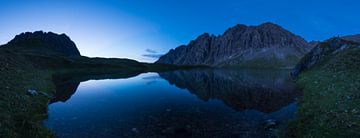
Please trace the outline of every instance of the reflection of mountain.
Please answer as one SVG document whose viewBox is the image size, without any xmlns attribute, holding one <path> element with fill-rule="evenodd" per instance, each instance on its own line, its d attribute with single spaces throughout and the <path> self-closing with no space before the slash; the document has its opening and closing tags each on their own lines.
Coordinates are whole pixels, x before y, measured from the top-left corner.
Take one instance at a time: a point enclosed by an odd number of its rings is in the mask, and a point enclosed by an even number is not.
<svg viewBox="0 0 360 138">
<path fill-rule="evenodd" d="M 64 102 L 68 100 L 76 91 L 80 83 L 81 82 L 75 81 L 71 81 L 71 78 L 69 78 L 63 77 L 65 78 L 56 77 L 56 78 L 54 77 L 53 81 L 55 85 L 56 89 L 55 97 L 50 101 L 50 103 L 54 103 L 59 101 Z"/>
<path fill-rule="evenodd" d="M 64 102 L 68 100 L 76 91 L 80 83 L 81 82 L 89 80 L 110 79 L 114 79 L 127 78 L 135 76 L 141 73 L 139 72 L 132 72 L 127 71 L 108 73 L 95 72 L 87 71 L 73 71 L 75 72 L 60 73 L 53 76 L 53 83 L 55 84 L 56 90 L 55 96 L 50 102 L 50 103 L 54 103 L 59 101 Z"/>
<path fill-rule="evenodd" d="M 294 98 L 299 95 L 299 91 L 297 91 L 289 76 L 289 72 L 284 70 L 276 71 L 272 70 L 268 71 L 261 70 L 257 71 L 231 70 L 189 70 L 187 71 L 179 71 L 160 73 L 160 76 L 180 88 L 184 88 L 195 94 L 201 99 L 206 101 L 210 99 L 218 99 L 223 101 L 227 105 L 236 110 L 251 109 L 255 109 L 264 112 L 271 112 L 276 111 L 292 102 Z"/>
</svg>

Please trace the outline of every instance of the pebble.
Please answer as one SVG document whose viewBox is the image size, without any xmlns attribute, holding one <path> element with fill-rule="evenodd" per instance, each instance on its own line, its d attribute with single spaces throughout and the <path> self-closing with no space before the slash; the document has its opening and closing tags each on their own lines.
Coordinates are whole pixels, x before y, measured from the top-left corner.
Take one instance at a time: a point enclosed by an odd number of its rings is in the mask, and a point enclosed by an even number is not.
<svg viewBox="0 0 360 138">
<path fill-rule="evenodd" d="M 273 119 L 269 119 L 265 121 L 264 124 L 264 128 L 270 130 L 268 129 L 272 129 L 276 127 L 277 123 L 277 121 Z"/>
<path fill-rule="evenodd" d="M 27 91 L 29 95 L 34 96 L 38 95 L 38 92 L 36 90 L 30 89 Z"/>
<path fill-rule="evenodd" d="M 52 97 L 48 94 L 43 92 L 40 92 L 40 94 L 48 98 L 50 98 Z"/>
</svg>

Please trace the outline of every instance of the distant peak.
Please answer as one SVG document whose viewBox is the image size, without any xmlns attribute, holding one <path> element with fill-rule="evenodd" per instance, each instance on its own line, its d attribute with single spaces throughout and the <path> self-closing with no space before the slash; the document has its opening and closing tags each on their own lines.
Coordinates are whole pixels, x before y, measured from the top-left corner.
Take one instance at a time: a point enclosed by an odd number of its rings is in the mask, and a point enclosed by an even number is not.
<svg viewBox="0 0 360 138">
<path fill-rule="evenodd" d="M 324 46 L 322 47 L 327 46 L 325 47 L 329 46 L 333 46 L 344 45 L 344 44 L 349 45 L 358 45 L 360 44 L 354 41 L 344 39 L 340 37 L 333 37 L 325 41 L 320 43 L 320 46 Z"/>
<path fill-rule="evenodd" d="M 232 27 L 225 31 L 225 34 L 228 33 L 238 32 L 244 30 L 251 28 L 256 29 L 270 29 L 281 30 L 285 30 L 282 27 L 274 23 L 270 22 L 267 22 L 263 23 L 257 26 L 249 26 L 242 24 L 238 24 Z"/>
<path fill-rule="evenodd" d="M 16 48 L 17 50 L 30 51 L 31 51 L 44 54 L 55 54 L 63 56 L 80 56 L 80 53 L 75 44 L 66 34 L 61 34 L 61 35 L 51 32 L 36 31 L 34 32 L 24 32 L 20 34 L 15 36 L 15 38 L 8 42 L 6 45 L 11 48 Z"/>
<path fill-rule="evenodd" d="M 354 34 L 356 35 L 351 35 L 340 37 L 346 40 L 352 41 L 360 43 L 360 34 Z"/>
<path fill-rule="evenodd" d="M 264 23 L 259 25 L 258 27 L 267 28 L 283 28 L 281 26 L 271 22 L 266 22 Z"/>
<path fill-rule="evenodd" d="M 278 25 L 272 22 L 265 22 L 264 24 L 263 22 L 260 26 L 266 25 L 264 26 L 268 25 L 273 26 L 275 25 L 276 26 L 278 26 Z"/>
<path fill-rule="evenodd" d="M 199 36 L 210 36 L 210 34 L 206 32 L 201 35 Z"/>
<path fill-rule="evenodd" d="M 23 32 L 18 35 L 15 36 L 15 39 L 19 38 L 17 39 L 19 39 L 23 38 L 22 39 L 30 37 L 37 37 L 49 35 L 56 36 L 67 37 L 67 38 L 69 37 L 65 34 L 64 33 L 60 34 L 54 33 L 50 31 L 49 32 L 45 32 L 41 30 L 40 31 L 28 32 Z"/>
<path fill-rule="evenodd" d="M 206 39 L 210 37 L 210 34 L 206 32 L 196 38 L 199 40 L 204 39 Z"/>
<path fill-rule="evenodd" d="M 215 36 L 205 33 L 199 36 L 194 40 L 190 41 L 188 45 L 180 47 L 161 57 L 156 63 L 183 65 L 196 65 L 219 66 L 219 67 L 226 66 L 246 66 L 254 61 L 253 59 L 262 59 L 261 64 L 264 63 L 264 66 L 267 66 L 271 68 L 275 66 L 287 67 L 293 67 L 295 64 L 295 57 L 298 61 L 302 55 L 303 56 L 308 48 L 304 47 L 308 45 L 306 41 L 300 37 L 273 23 L 269 22 L 256 26 L 247 26 L 242 24 L 238 24 L 228 29 L 221 35 Z M 277 65 L 267 64 L 270 60 L 267 59 L 277 59 L 281 64 Z M 257 64 L 251 64 L 251 66 L 263 66 L 263 65 Z M 260 51 L 258 53 L 252 51 Z M 275 58 L 271 55 L 276 55 Z M 290 57 L 292 58 L 287 58 L 286 56 Z M 261 51 L 266 51 L 262 53 Z"/>
<path fill-rule="evenodd" d="M 34 34 L 46 34 L 41 30 L 40 31 L 36 31 L 32 33 Z M 30 33 L 31 35 L 31 32 L 27 32 Z"/>
<path fill-rule="evenodd" d="M 241 30 L 247 29 L 249 27 L 243 24 L 238 24 L 228 29 L 224 32 L 224 34 L 238 32 Z"/>
<path fill-rule="evenodd" d="M 337 37 L 333 37 L 327 40 L 327 41 L 332 42 L 341 42 L 348 41 L 340 37 L 336 36 Z"/>
<path fill-rule="evenodd" d="M 245 28 L 249 26 L 242 24 L 238 24 L 233 27 L 231 28 Z"/>
</svg>

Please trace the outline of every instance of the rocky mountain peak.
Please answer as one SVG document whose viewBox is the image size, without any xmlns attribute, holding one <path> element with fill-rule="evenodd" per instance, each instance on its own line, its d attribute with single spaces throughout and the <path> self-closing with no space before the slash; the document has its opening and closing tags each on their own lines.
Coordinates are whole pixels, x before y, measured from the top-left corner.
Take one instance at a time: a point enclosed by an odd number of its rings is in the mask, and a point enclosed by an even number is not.
<svg viewBox="0 0 360 138">
<path fill-rule="evenodd" d="M 195 40 L 195 41 L 199 41 L 209 39 L 211 37 L 213 37 L 213 35 L 211 35 L 208 33 L 203 33 L 202 35 L 198 36 Z"/>
<path fill-rule="evenodd" d="M 293 35 L 295 34 L 293 34 L 287 30 L 280 26 L 276 24 L 269 22 L 265 23 L 264 23 L 258 26 L 254 26 L 254 30 L 256 30 L 260 32 L 264 32 L 269 33 L 280 34 Z"/>
<path fill-rule="evenodd" d="M 274 66 L 267 63 L 272 60 L 280 60 L 279 66 L 283 66 L 290 67 L 307 52 L 307 42 L 302 38 L 273 23 L 268 22 L 257 26 L 248 26 L 239 24 L 226 30 L 222 35 L 216 36 L 205 33 L 201 35 L 191 42 L 186 46 L 172 50 L 167 54 L 162 57 L 155 63 L 183 65 L 197 65 L 220 66 L 235 66 L 247 64 L 253 60 L 260 61 L 263 63 L 257 63 L 253 66 Z M 269 65 L 260 65 L 262 64 L 267 64 Z"/>
<path fill-rule="evenodd" d="M 20 52 L 35 53 L 47 55 L 68 56 L 80 56 L 80 53 L 75 44 L 66 34 L 56 34 L 52 32 L 34 31 L 36 32 L 27 32 L 16 35 L 14 39 L 7 43 L 4 47 L 5 48 L 15 49 Z"/>
<path fill-rule="evenodd" d="M 266 22 L 256 27 L 263 28 L 279 28 L 284 29 L 282 27 L 274 23 L 270 22 Z"/>
<path fill-rule="evenodd" d="M 241 32 L 247 29 L 248 27 L 248 26 L 241 24 L 237 24 L 237 25 L 226 30 L 223 35 L 230 34 L 234 34 L 238 32 Z"/>
</svg>

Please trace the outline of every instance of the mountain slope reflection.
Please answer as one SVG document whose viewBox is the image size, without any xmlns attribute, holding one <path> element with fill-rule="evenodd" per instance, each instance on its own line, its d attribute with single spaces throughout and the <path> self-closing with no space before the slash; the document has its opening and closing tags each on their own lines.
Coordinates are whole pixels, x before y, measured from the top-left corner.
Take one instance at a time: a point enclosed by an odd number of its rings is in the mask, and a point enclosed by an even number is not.
<svg viewBox="0 0 360 138">
<path fill-rule="evenodd" d="M 130 78 L 138 75 L 142 72 L 131 72 L 127 71 L 123 72 L 103 73 L 95 72 L 86 72 L 80 71 L 82 72 L 73 72 L 59 73 L 54 75 L 53 78 L 53 82 L 56 88 L 56 91 L 54 97 L 50 102 L 50 104 L 53 103 L 60 101 L 62 102 L 66 102 L 76 91 L 81 82 L 87 81 L 90 80 L 113 79 Z"/>
<path fill-rule="evenodd" d="M 285 70 L 246 70 L 217 69 L 213 70 L 182 70 L 170 72 L 159 73 L 160 76 L 165 79 L 171 84 L 183 89 L 186 89 L 197 96 L 199 98 L 205 101 L 212 99 L 218 99 L 223 101 L 227 105 L 238 111 L 246 109 L 253 109 L 268 113 L 276 111 L 285 106 L 293 102 L 295 98 L 300 95 L 300 91 L 297 90 L 295 85 L 290 78 L 289 71 Z"/>
</svg>

